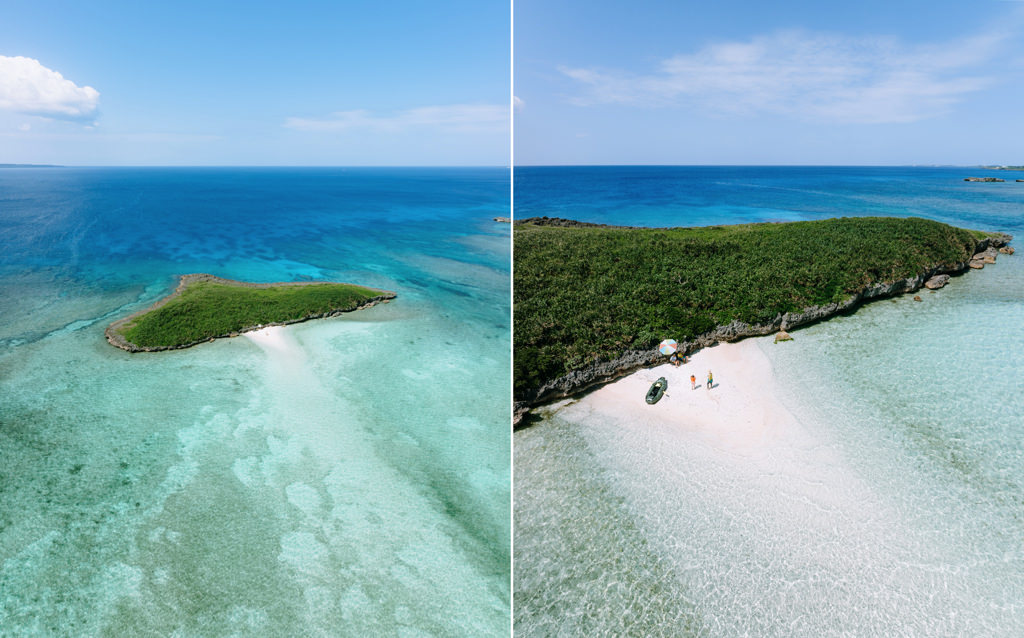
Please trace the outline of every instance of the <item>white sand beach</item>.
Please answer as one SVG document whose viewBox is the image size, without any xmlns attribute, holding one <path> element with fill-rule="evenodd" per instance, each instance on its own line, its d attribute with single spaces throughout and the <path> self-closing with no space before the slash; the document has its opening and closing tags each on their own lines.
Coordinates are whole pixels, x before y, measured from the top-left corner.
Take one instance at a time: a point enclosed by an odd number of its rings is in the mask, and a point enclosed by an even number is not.
<svg viewBox="0 0 1024 638">
<path fill-rule="evenodd" d="M 684 366 L 664 365 L 634 373 L 577 399 L 550 406 L 558 420 L 572 423 L 614 494 L 618 496 L 648 549 L 665 560 L 686 591 L 702 590 L 697 606 L 712 635 L 776 635 L 780 617 L 790 618 L 799 628 L 789 635 L 827 635 L 830 626 L 855 626 L 857 610 L 872 609 L 905 591 L 905 567 L 914 560 L 940 564 L 947 558 L 941 548 L 904 547 L 909 525 L 903 512 L 860 473 L 826 427 L 796 418 L 778 397 L 784 391 L 762 346 L 784 348 L 790 344 L 770 345 L 769 337 L 713 346 L 694 354 Z M 654 406 L 644 402 L 650 384 L 663 375 L 669 382 L 667 394 Z M 862 582 L 868 573 L 873 586 L 845 590 L 843 583 Z M 706 389 L 707 370 L 713 371 L 715 387 Z M 584 562 L 604 560 L 598 551 Z M 691 390 L 690 374 L 696 375 L 698 386 Z M 928 615 L 937 611 L 928 603 Z M 750 613 L 737 616 L 740 607 Z"/>
<path fill-rule="evenodd" d="M 266 326 L 260 329 L 243 333 L 244 336 L 266 351 L 274 351 L 279 353 L 294 352 L 298 350 L 297 345 L 294 339 L 286 330 L 286 326 Z"/>
<path fill-rule="evenodd" d="M 638 372 L 604 387 L 585 398 L 583 402 L 591 402 L 595 410 L 611 414 L 617 412 L 621 415 L 623 422 L 638 425 L 674 428 L 699 436 L 721 450 L 745 456 L 756 456 L 774 439 L 784 435 L 795 427 L 794 419 L 772 394 L 773 376 L 770 363 L 753 341 L 726 343 L 699 351 L 678 367 L 668 364 Z M 665 377 L 668 382 L 668 392 L 657 404 L 649 405 L 645 402 L 646 391 L 658 377 Z M 714 381 L 711 389 L 706 388 L 709 369 L 713 374 Z M 691 374 L 696 378 L 696 389 L 691 389 Z"/>
<path fill-rule="evenodd" d="M 569 412 L 589 410 L 611 418 L 627 428 L 658 428 L 677 432 L 680 436 L 695 437 L 721 452 L 746 457 L 763 457 L 768 449 L 783 443 L 791 444 L 809 436 L 774 395 L 774 377 L 770 362 L 753 339 L 740 342 L 720 344 L 697 352 L 679 367 L 667 364 L 633 373 L 586 395 L 577 402 L 564 402 L 560 405 L 571 405 Z M 647 389 L 658 377 L 665 377 L 668 382 L 667 394 L 655 405 L 645 403 Z M 706 383 L 709 369 L 713 374 L 713 387 L 709 390 Z M 696 389 L 691 389 L 691 375 L 696 376 Z"/>
<path fill-rule="evenodd" d="M 561 417 L 577 423 L 592 423 L 595 418 L 619 430 L 622 439 L 646 441 L 651 451 L 641 462 L 648 467 L 640 472 L 658 472 L 656 465 L 670 466 L 685 458 L 687 464 L 714 467 L 755 491 L 738 493 L 727 487 L 722 496 L 759 500 L 769 493 L 772 500 L 783 499 L 796 505 L 801 517 L 827 528 L 832 524 L 830 512 L 841 503 L 843 508 L 857 507 L 868 498 L 867 491 L 824 432 L 812 424 L 803 424 L 782 404 L 771 363 L 758 342 L 767 343 L 771 337 L 720 344 L 697 352 L 679 367 L 667 364 L 639 371 L 576 399 L 551 406 Z M 666 395 L 655 405 L 645 403 L 647 388 L 661 376 L 669 382 Z M 707 390 L 706 382 L 709 369 L 713 372 L 714 386 Z M 691 389 L 690 375 L 696 376 L 696 388 Z"/>
</svg>

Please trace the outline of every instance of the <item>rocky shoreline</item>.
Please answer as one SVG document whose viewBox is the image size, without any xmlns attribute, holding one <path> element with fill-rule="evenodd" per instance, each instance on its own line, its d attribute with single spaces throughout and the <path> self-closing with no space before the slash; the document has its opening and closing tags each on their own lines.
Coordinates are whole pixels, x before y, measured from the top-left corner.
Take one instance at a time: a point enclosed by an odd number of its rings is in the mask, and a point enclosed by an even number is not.
<svg viewBox="0 0 1024 638">
<path fill-rule="evenodd" d="M 867 302 L 917 291 L 923 286 L 933 289 L 943 287 L 951 275 L 960 275 L 972 269 L 984 268 L 985 263 L 994 263 L 996 254 L 1013 254 L 1013 248 L 1008 245 L 1013 236 L 1003 233 L 996 233 L 978 241 L 970 259 L 950 266 L 934 266 L 914 277 L 890 282 L 880 282 L 869 285 L 842 302 L 806 308 L 802 312 L 779 314 L 770 322 L 752 325 L 738 321 L 719 326 L 688 341 L 679 341 L 679 352 L 688 354 L 720 342 L 729 342 L 752 336 L 762 336 L 817 322 L 839 314 L 851 312 Z M 549 381 L 534 389 L 526 400 L 514 401 L 513 428 L 525 426 L 525 417 L 533 408 L 580 393 L 597 386 L 627 375 L 639 369 L 664 363 L 666 358 L 655 349 L 636 351 L 630 351 L 611 361 L 599 362 Z M 604 226 L 565 220 L 543 218 L 542 223 L 563 226 Z"/>
<path fill-rule="evenodd" d="M 319 281 L 305 282 L 252 283 L 226 279 L 203 273 L 180 275 L 179 283 L 174 292 L 145 309 L 111 323 L 105 330 L 106 340 L 112 345 L 128 352 L 153 352 L 188 348 L 220 338 L 228 338 L 273 325 L 287 325 L 315 319 L 337 316 L 343 313 L 364 309 L 380 303 L 386 303 L 397 296 L 395 292 L 375 289 L 382 294 L 368 299 L 354 307 L 333 310 L 323 313 L 309 315 L 289 321 L 247 326 L 239 330 L 196 341 L 190 343 L 170 346 L 142 347 L 128 341 L 120 334 L 119 329 L 126 324 L 141 316 L 159 308 L 181 295 L 188 286 L 201 282 L 211 282 L 231 286 L 257 289 L 290 286 L 307 286 L 328 283 L 337 283 Z"/>
</svg>

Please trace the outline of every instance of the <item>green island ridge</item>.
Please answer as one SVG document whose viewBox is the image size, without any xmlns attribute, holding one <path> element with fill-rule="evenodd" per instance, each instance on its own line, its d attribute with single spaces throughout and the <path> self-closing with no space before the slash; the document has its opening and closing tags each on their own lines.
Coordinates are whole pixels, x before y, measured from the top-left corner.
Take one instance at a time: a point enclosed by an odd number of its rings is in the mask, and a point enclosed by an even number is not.
<svg viewBox="0 0 1024 638">
<path fill-rule="evenodd" d="M 528 409 L 665 360 L 655 347 L 663 338 L 676 338 L 681 352 L 688 353 L 717 342 L 767 334 L 850 311 L 867 300 L 912 292 L 928 282 L 930 288 L 942 286 L 949 277 L 941 276 L 937 285 L 929 278 L 946 273 L 956 274 L 994 262 L 997 250 L 1011 254 L 1010 235 L 972 231 L 921 218 L 854 217 L 816 221 L 685 228 L 648 228 L 607 226 L 554 218 L 516 220 L 514 230 L 514 394 L 517 422 Z"/>
<path fill-rule="evenodd" d="M 368 307 L 394 298 L 396 293 L 351 284 L 322 282 L 249 283 L 224 279 L 207 274 L 189 274 L 181 276 L 177 290 L 147 309 L 112 323 L 105 332 L 108 343 L 130 352 L 155 351 L 186 348 L 218 338 L 237 336 L 241 333 L 270 325 L 283 325 L 331 316 Z"/>
</svg>

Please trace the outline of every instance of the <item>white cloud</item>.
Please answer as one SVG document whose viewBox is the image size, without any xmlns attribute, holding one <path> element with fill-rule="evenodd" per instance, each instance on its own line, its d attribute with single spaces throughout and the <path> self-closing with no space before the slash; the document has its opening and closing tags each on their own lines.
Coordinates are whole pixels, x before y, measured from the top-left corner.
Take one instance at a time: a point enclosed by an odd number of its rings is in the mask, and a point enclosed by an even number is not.
<svg viewBox="0 0 1024 638">
<path fill-rule="evenodd" d="M 587 87 L 587 93 L 573 100 L 576 104 L 623 103 L 650 106 L 691 105 L 716 113 L 770 113 L 835 122 L 858 123 L 911 122 L 947 113 L 954 104 L 993 82 L 979 66 L 993 59 L 1010 32 L 996 32 L 940 45 L 905 45 L 893 38 L 858 37 L 790 31 L 757 37 L 745 42 L 722 42 L 709 45 L 693 53 L 677 55 L 663 61 L 655 72 L 640 75 L 586 68 L 559 68 L 562 73 Z"/>
<path fill-rule="evenodd" d="M 433 128 L 459 132 L 506 129 L 509 122 L 509 110 L 507 106 L 497 105 L 448 105 L 420 107 L 389 114 L 375 114 L 366 110 L 339 111 L 321 119 L 291 117 L 287 118 L 284 126 L 298 130 L 311 131 L 346 131 L 356 129 L 390 132 L 396 132 L 414 128 Z"/>
<path fill-rule="evenodd" d="M 525 102 L 517 96 L 513 96 L 513 108 L 518 111 L 525 108 Z"/>
<path fill-rule="evenodd" d="M 100 92 L 89 86 L 80 87 L 63 77 L 60 73 L 47 68 L 35 59 L 20 56 L 14 57 L 0 56 L 0 109 L 49 118 L 79 121 L 89 121 L 95 116 Z"/>
</svg>

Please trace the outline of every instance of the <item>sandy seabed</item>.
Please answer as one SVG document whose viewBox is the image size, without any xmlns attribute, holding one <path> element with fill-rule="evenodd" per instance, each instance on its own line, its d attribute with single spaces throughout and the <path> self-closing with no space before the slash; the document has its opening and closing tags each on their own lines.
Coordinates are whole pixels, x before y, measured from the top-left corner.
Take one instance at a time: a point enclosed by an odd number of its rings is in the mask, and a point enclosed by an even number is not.
<svg viewBox="0 0 1024 638">
<path fill-rule="evenodd" d="M 704 349 L 679 368 L 667 364 L 643 370 L 541 411 L 542 423 L 516 433 L 516 633 L 525 636 L 558 635 L 741 636 L 1012 635 L 1019 626 L 1017 551 L 1002 509 L 992 510 L 975 487 L 935 474 L 928 458 L 900 444 L 889 421 L 871 422 L 877 392 L 836 399 L 828 382 L 816 383 L 814 372 L 830 365 L 857 365 L 847 352 L 842 358 L 824 347 L 813 348 L 814 361 L 805 343 L 772 343 L 767 336 Z M 646 390 L 659 376 L 668 379 L 668 393 L 655 405 L 645 404 Z M 707 370 L 713 371 L 715 387 L 706 389 Z M 777 365 L 802 365 L 801 370 L 775 369 Z"/>
<path fill-rule="evenodd" d="M 715 473 L 726 482 L 714 486 L 720 497 L 748 510 L 772 503 L 776 514 L 784 510 L 811 528 L 832 529 L 840 512 L 874 518 L 869 508 L 877 507 L 875 491 L 863 482 L 828 430 L 817 423 L 802 422 L 777 398 L 783 394 L 763 346 L 785 348 L 787 343 L 771 344 L 771 336 L 724 343 L 696 352 L 678 367 L 668 364 L 642 370 L 607 385 L 578 399 L 553 406 L 561 417 L 580 424 L 597 418 L 619 430 L 624 439 L 646 442 L 650 452 L 642 458 L 632 457 L 628 463 L 642 462 L 668 478 L 682 469 L 678 464 L 715 469 Z M 668 390 L 659 402 L 649 406 L 645 400 L 649 386 L 661 376 L 668 380 Z M 714 379 L 711 389 L 706 388 L 709 369 Z M 680 475 L 679 489 L 684 489 L 687 481 Z M 690 375 L 696 376 L 696 388 L 691 389 Z"/>
</svg>

